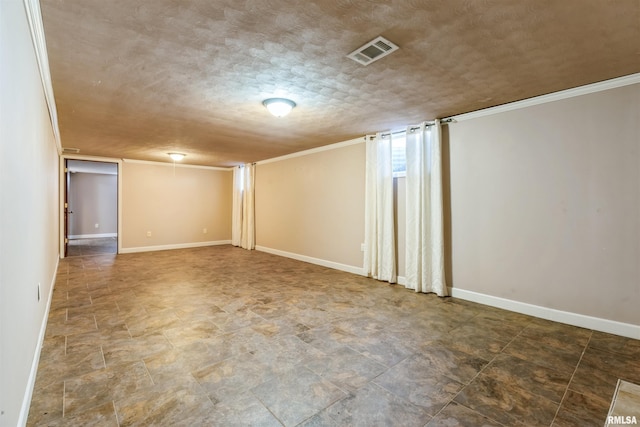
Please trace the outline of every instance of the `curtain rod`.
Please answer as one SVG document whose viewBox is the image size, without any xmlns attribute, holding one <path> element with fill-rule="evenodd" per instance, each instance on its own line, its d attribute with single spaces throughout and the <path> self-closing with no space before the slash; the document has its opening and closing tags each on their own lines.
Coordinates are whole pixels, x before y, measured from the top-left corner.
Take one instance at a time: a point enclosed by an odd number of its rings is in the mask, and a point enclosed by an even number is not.
<svg viewBox="0 0 640 427">
<path fill-rule="evenodd" d="M 408 131 L 404 130 L 400 130 L 402 131 L 390 132 L 382 133 L 381 136 L 383 138 L 390 135 L 404 134 Z M 440 120 L 441 125 L 442 124 L 446 124 L 455 122 L 455 121 L 452 117 L 448 117 Z M 410 133 L 411 132 L 420 129 L 421 126 L 413 126 L 409 128 Z M 426 122 L 426 127 L 429 127 L 435 125 L 435 122 Z M 374 136 L 370 136 L 371 139 L 375 138 Z"/>
</svg>

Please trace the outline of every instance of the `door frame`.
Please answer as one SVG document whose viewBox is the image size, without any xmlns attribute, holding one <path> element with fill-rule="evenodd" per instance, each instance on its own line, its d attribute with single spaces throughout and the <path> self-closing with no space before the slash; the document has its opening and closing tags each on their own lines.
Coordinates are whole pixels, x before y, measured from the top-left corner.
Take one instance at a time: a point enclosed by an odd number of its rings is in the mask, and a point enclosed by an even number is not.
<svg viewBox="0 0 640 427">
<path fill-rule="evenodd" d="M 64 159 L 64 188 L 63 207 L 64 223 L 63 246 L 63 250 L 61 250 L 61 258 L 67 257 L 68 253 L 68 249 L 69 241 L 68 237 L 69 231 L 69 214 L 72 213 L 69 208 L 70 175 L 68 168 L 68 159 Z"/>
<path fill-rule="evenodd" d="M 67 237 L 65 227 L 65 202 L 67 189 L 66 180 L 66 174 L 65 169 L 67 160 L 82 160 L 117 164 L 118 175 L 117 176 L 117 253 L 120 254 L 122 249 L 122 166 L 123 162 L 122 159 L 81 155 L 71 155 L 63 154 L 59 159 L 59 193 L 60 197 L 59 204 L 59 216 L 60 220 L 59 229 L 59 247 L 60 259 L 65 258 L 65 240 Z"/>
</svg>

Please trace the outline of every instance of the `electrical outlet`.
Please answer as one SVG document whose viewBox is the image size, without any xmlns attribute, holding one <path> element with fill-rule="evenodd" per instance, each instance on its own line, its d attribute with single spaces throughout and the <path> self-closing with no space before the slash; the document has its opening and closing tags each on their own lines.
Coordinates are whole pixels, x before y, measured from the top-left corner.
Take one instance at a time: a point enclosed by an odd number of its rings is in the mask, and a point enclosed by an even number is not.
<svg viewBox="0 0 640 427">
<path fill-rule="evenodd" d="M 362 243 L 361 244 L 360 250 L 363 252 L 365 251 L 365 245 L 366 244 Z"/>
<path fill-rule="evenodd" d="M 95 225 L 96 230 L 98 227 L 99 229 L 99 225 L 97 222 Z"/>
<path fill-rule="evenodd" d="M 151 231 L 147 231 L 146 235 L 147 237 L 151 237 L 152 236 L 152 232 Z"/>
<path fill-rule="evenodd" d="M 203 228 L 203 234 L 206 234 L 207 232 L 207 228 Z"/>
</svg>

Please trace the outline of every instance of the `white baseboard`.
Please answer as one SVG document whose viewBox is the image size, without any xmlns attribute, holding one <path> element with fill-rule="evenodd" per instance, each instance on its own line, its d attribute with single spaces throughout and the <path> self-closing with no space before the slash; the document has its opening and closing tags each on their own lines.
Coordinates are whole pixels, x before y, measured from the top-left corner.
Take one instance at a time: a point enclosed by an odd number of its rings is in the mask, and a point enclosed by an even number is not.
<svg viewBox="0 0 640 427">
<path fill-rule="evenodd" d="M 461 289 L 453 287 L 449 289 L 449 294 L 453 297 L 482 304 L 528 315 L 544 319 L 576 326 L 635 339 L 640 339 L 640 325 L 636 325 L 564 311 L 554 309 L 502 298 Z"/>
<path fill-rule="evenodd" d="M 113 237 L 117 237 L 117 233 L 104 233 L 100 234 L 93 234 L 73 235 L 67 235 L 68 239 L 81 239 L 100 238 Z"/>
<path fill-rule="evenodd" d="M 43 318 L 41 324 L 38 340 L 33 359 L 29 377 L 18 421 L 18 426 L 26 426 L 32 397 L 36 379 L 40 356 L 44 340 L 53 295 L 60 257 L 56 254 L 56 262 L 51 283 L 50 290 Z"/>
<path fill-rule="evenodd" d="M 448 287 L 449 294 L 453 297 L 540 318 L 603 332 L 640 340 L 640 325 L 636 325 L 569 312 L 507 299 L 456 288 Z M 256 245 L 256 250 L 315 264 L 363 276 L 363 268 L 351 266 L 288 252 Z M 397 285 L 406 285 L 406 276 L 397 276 Z"/>
<path fill-rule="evenodd" d="M 161 245 L 141 247 L 121 248 L 120 253 L 124 254 L 129 253 L 135 253 L 166 250 L 181 249 L 210 246 L 223 245 L 231 244 L 231 240 L 223 240 L 219 241 L 198 242 L 178 244 L 165 245 Z"/>
<path fill-rule="evenodd" d="M 362 267 L 358 267 L 325 260 L 298 254 L 270 248 L 262 246 L 256 246 L 255 249 L 259 251 L 294 259 L 326 267 L 359 275 L 363 275 L 363 271 Z"/>
</svg>

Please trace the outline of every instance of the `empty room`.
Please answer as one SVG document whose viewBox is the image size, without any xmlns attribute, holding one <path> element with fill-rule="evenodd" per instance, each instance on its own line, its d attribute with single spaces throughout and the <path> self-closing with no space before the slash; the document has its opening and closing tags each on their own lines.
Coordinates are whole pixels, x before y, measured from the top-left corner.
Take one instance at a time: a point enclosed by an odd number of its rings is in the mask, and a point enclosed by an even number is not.
<svg viewBox="0 0 640 427">
<path fill-rule="evenodd" d="M 632 0 L 347 1 L 221 0 L 1 0 L 0 13 L 0 426 L 614 426 L 640 423 L 640 1 Z"/>
</svg>

